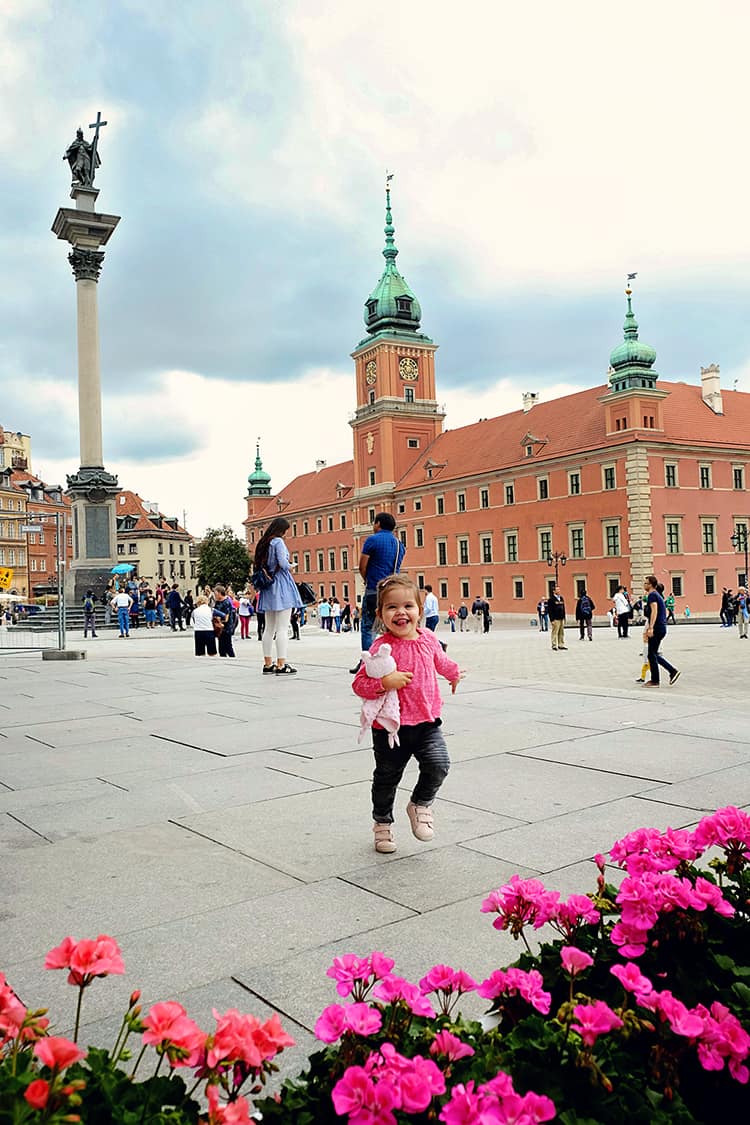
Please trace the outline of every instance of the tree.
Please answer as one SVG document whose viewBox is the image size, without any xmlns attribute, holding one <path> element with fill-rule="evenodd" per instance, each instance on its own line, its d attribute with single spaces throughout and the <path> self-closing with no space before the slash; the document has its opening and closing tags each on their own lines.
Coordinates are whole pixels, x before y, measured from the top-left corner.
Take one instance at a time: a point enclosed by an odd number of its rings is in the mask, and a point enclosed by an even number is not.
<svg viewBox="0 0 750 1125">
<path fill-rule="evenodd" d="M 251 568 L 251 563 L 245 543 L 237 537 L 228 525 L 219 528 L 207 530 L 201 544 L 199 556 L 199 582 L 201 586 L 221 584 L 232 587 L 236 590 L 243 590 L 247 584 Z"/>
</svg>

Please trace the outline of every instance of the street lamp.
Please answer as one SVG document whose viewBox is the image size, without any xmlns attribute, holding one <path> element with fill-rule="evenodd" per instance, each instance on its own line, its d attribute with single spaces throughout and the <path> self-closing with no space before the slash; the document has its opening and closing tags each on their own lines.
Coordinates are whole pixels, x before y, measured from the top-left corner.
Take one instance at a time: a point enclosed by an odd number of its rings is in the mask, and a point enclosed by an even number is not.
<svg viewBox="0 0 750 1125">
<path fill-rule="evenodd" d="M 564 553 L 558 552 L 553 552 L 548 555 L 547 560 L 547 565 L 551 567 L 554 565 L 555 571 L 555 585 L 558 586 L 559 565 L 565 566 L 567 562 L 567 557 Z"/>
<path fill-rule="evenodd" d="M 746 524 L 737 524 L 735 532 L 730 538 L 732 544 L 736 551 L 744 553 L 744 572 L 741 585 L 746 586 L 748 581 L 748 529 Z"/>
</svg>

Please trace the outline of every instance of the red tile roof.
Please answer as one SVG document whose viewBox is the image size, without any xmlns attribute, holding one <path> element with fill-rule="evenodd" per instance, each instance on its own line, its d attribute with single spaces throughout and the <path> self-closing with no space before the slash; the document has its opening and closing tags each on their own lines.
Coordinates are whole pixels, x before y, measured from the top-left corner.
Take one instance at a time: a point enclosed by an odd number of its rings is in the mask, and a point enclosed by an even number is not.
<svg viewBox="0 0 750 1125">
<path fill-rule="evenodd" d="M 115 515 L 119 519 L 127 516 L 136 517 L 136 524 L 130 531 L 148 531 L 168 536 L 177 534 L 183 537 L 189 537 L 189 533 L 178 523 L 175 529 L 165 521 L 170 517 L 166 517 L 160 512 L 155 514 L 148 511 L 144 502 L 137 493 L 127 490 L 122 490 L 117 494 Z M 163 522 L 161 528 L 153 521 L 160 518 Z"/>
<path fill-rule="evenodd" d="M 351 503 L 353 489 L 354 465 L 352 460 L 319 469 L 297 477 L 272 497 L 267 498 L 263 506 L 256 505 L 256 514 L 247 521 L 253 523 L 274 518 L 280 514 L 288 518 L 289 513 L 308 512 L 317 508 L 325 508 L 335 503 L 339 499 L 337 485 L 344 485 L 344 491 L 340 493 L 341 502 Z M 283 501 L 283 506 L 279 507 L 279 501 Z"/>
</svg>

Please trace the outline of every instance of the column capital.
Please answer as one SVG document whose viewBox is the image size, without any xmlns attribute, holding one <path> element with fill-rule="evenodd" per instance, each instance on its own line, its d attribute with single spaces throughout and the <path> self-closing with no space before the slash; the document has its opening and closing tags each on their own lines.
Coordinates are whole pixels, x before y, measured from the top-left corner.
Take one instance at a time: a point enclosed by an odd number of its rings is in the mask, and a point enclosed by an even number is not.
<svg viewBox="0 0 750 1125">
<path fill-rule="evenodd" d="M 67 257 L 73 271 L 76 281 L 87 279 L 98 281 L 104 258 L 105 252 L 75 247 Z"/>
<path fill-rule="evenodd" d="M 100 466 L 88 466 L 79 468 L 77 473 L 67 475 L 67 492 L 74 497 L 84 497 L 94 504 L 103 503 L 108 497 L 116 495 L 119 490 L 118 478 Z"/>
</svg>

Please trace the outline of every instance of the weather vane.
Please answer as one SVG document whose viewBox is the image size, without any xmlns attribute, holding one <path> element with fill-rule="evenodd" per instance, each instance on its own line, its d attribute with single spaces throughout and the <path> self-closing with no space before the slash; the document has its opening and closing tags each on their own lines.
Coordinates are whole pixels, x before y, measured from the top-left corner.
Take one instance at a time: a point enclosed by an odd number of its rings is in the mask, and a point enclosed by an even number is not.
<svg viewBox="0 0 750 1125">
<path fill-rule="evenodd" d="M 627 273 L 627 280 L 626 287 L 627 291 L 631 291 L 631 283 L 637 276 L 637 272 Z"/>
<path fill-rule="evenodd" d="M 389 188 L 391 180 L 394 178 L 394 173 L 390 172 L 386 168 L 386 188 Z"/>
</svg>

